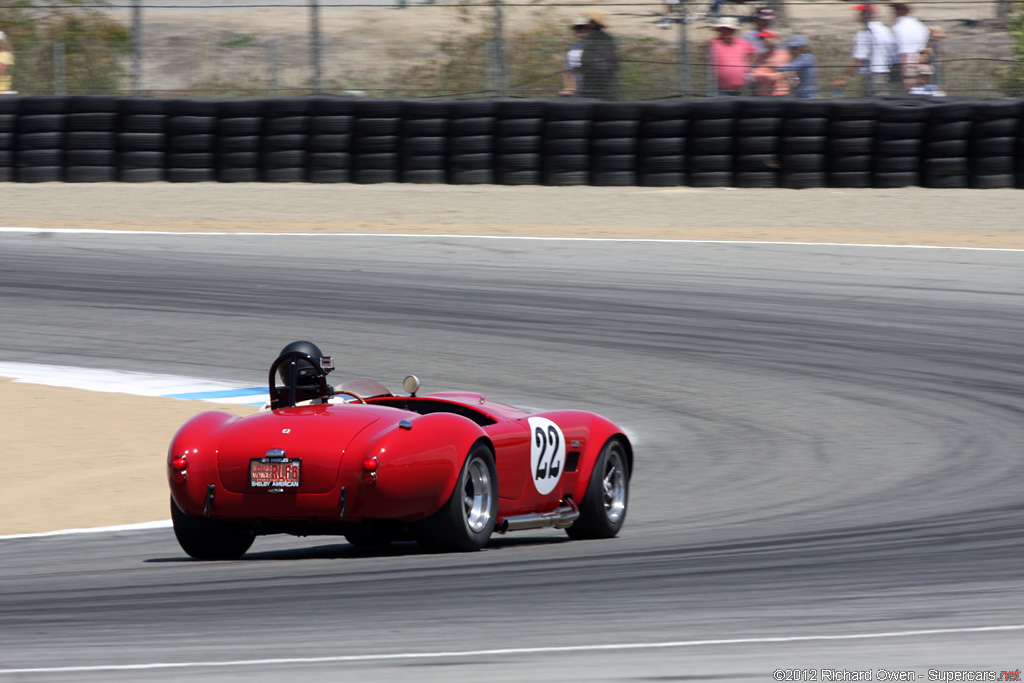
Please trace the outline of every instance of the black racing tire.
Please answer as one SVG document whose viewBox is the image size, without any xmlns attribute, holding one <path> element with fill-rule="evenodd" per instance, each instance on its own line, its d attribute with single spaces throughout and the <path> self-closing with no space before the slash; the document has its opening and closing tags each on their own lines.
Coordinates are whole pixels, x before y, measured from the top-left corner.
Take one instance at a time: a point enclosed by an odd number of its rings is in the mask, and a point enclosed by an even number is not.
<svg viewBox="0 0 1024 683">
<path fill-rule="evenodd" d="M 310 122 L 309 131 L 311 135 L 329 135 L 352 134 L 354 127 L 354 117 L 350 115 L 321 115 L 311 117 Z"/>
<path fill-rule="evenodd" d="M 542 180 L 544 185 L 555 186 L 580 186 L 589 184 L 589 172 L 585 170 L 549 170 L 542 174 Z"/>
<path fill-rule="evenodd" d="M 413 169 L 402 171 L 400 176 L 401 182 L 410 183 L 435 184 L 446 184 L 446 171 L 442 169 L 423 169 L 419 170 Z"/>
<path fill-rule="evenodd" d="M 15 172 L 17 181 L 25 183 L 34 182 L 63 182 L 64 178 L 64 166 L 30 166 L 17 168 Z"/>
<path fill-rule="evenodd" d="M 638 186 L 657 187 L 677 187 L 685 184 L 685 175 L 680 172 L 653 172 L 649 173 L 638 174 L 637 181 Z"/>
<path fill-rule="evenodd" d="M 118 182 L 157 182 L 166 180 L 166 171 L 162 168 L 130 168 L 128 169 L 122 168 L 119 172 Z"/>
<path fill-rule="evenodd" d="M 885 172 L 878 172 L 874 174 L 872 186 L 878 188 L 899 188 L 916 186 L 920 184 L 918 172 L 900 171 L 887 171 Z"/>
<path fill-rule="evenodd" d="M 251 547 L 255 536 L 252 529 L 244 525 L 185 514 L 171 498 L 171 513 L 174 532 L 179 544 L 188 555 L 199 560 L 227 560 L 240 558 Z"/>
<path fill-rule="evenodd" d="M 824 171 L 812 172 L 786 172 L 785 170 L 780 174 L 779 186 L 784 188 L 793 189 L 802 189 L 827 187 L 826 175 Z"/>
<path fill-rule="evenodd" d="M 162 133 L 129 133 L 118 133 L 118 147 L 122 152 L 141 151 L 164 151 L 166 148 L 166 135 Z"/>
<path fill-rule="evenodd" d="M 91 182 L 116 182 L 117 178 L 117 170 L 115 166 L 111 165 L 82 165 L 78 166 L 69 166 L 65 168 L 65 182 L 76 182 L 80 183 Z"/>
<path fill-rule="evenodd" d="M 122 115 L 118 129 L 120 134 L 133 133 L 155 134 L 166 135 L 168 117 L 163 114 L 133 114 L 131 115 Z"/>
<path fill-rule="evenodd" d="M 217 172 L 217 181 L 222 183 L 241 182 L 260 182 L 260 174 L 258 169 L 254 167 L 240 167 L 219 168 Z"/>
<path fill-rule="evenodd" d="M 628 493 L 630 476 L 627 446 L 620 437 L 612 437 L 605 444 L 594 465 L 585 495 L 579 506 L 580 516 L 573 525 L 566 529 L 568 536 L 574 540 L 612 538 L 618 534 L 625 520 L 628 504 Z"/>
<path fill-rule="evenodd" d="M 779 186 L 779 177 L 777 173 L 769 171 L 746 171 L 734 173 L 734 183 L 735 187 L 746 188 L 773 188 Z"/>
<path fill-rule="evenodd" d="M 728 187 L 732 186 L 733 180 L 733 173 L 730 171 L 693 171 L 692 169 L 687 178 L 687 185 L 691 187 L 707 188 L 708 187 Z"/>
<path fill-rule="evenodd" d="M 872 175 L 870 171 L 836 171 L 827 173 L 828 187 L 855 188 L 867 188 L 871 187 Z"/>
<path fill-rule="evenodd" d="M 636 173 L 633 171 L 611 170 L 609 171 L 598 171 L 591 174 L 590 184 L 596 186 L 615 186 L 619 187 L 632 186 L 636 186 Z"/>
<path fill-rule="evenodd" d="M 346 183 L 350 181 L 350 171 L 346 168 L 314 168 L 309 171 L 308 183 Z"/>
<path fill-rule="evenodd" d="M 479 184 L 494 184 L 494 173 L 493 169 L 487 168 L 480 169 L 452 169 L 447 173 L 448 184 L 466 185 Z"/>
<path fill-rule="evenodd" d="M 486 444 L 478 443 L 470 449 L 451 495 L 439 511 L 419 524 L 416 535 L 418 543 L 427 550 L 434 550 L 463 552 L 479 550 L 487 544 L 495 528 L 498 506 L 498 479 L 493 455 Z"/>
</svg>

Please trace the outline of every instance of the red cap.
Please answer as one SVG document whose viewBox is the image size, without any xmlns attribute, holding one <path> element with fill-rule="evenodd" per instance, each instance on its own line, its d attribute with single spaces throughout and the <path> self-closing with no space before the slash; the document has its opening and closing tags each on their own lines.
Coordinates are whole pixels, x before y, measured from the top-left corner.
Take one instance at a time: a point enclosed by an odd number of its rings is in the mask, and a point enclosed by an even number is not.
<svg viewBox="0 0 1024 683">
<path fill-rule="evenodd" d="M 757 37 L 763 38 L 767 38 L 778 39 L 778 35 L 775 34 L 769 31 L 763 31 L 756 33 Z"/>
<path fill-rule="evenodd" d="M 874 13 L 875 9 L 873 5 L 868 4 L 864 5 L 859 5 L 852 8 L 856 11 Z"/>
</svg>

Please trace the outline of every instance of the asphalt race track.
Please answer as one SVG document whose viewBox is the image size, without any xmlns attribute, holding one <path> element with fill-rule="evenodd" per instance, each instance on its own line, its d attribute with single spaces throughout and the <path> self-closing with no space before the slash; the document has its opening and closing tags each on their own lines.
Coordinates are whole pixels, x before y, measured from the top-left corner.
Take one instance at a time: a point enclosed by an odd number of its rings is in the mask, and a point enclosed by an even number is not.
<svg viewBox="0 0 1024 683">
<path fill-rule="evenodd" d="M 431 555 L 405 544 L 370 553 L 333 538 L 260 538 L 243 561 L 198 563 L 181 553 L 170 529 L 0 540 L 0 681 L 268 680 L 553 681 L 777 680 L 774 669 L 811 670 L 791 680 L 820 680 L 867 669 L 877 681 L 891 672 L 938 673 L 1024 669 L 1024 252 L 830 246 L 564 241 L 451 238 L 2 234 L 0 238 L 0 360 L 157 372 L 261 383 L 278 349 L 293 339 L 310 338 L 335 357 L 337 376 L 369 376 L 397 389 L 406 373 L 418 374 L 426 391 L 465 388 L 533 408 L 580 407 L 608 415 L 628 428 L 638 453 L 628 518 L 619 539 L 572 543 L 558 530 L 509 534 L 475 554 Z"/>
</svg>

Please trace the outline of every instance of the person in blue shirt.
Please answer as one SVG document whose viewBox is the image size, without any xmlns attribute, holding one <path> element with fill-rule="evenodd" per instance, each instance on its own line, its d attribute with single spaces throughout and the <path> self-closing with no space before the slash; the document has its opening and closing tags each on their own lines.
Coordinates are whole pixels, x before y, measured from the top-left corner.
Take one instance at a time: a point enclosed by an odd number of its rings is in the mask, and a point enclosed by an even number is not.
<svg viewBox="0 0 1024 683">
<path fill-rule="evenodd" d="M 776 67 L 779 72 L 793 72 L 798 82 L 794 90 L 796 96 L 800 98 L 815 98 L 819 96 L 818 83 L 818 69 L 816 57 L 811 53 L 808 39 L 804 36 L 794 36 L 787 42 L 792 58 L 788 64 Z"/>
</svg>

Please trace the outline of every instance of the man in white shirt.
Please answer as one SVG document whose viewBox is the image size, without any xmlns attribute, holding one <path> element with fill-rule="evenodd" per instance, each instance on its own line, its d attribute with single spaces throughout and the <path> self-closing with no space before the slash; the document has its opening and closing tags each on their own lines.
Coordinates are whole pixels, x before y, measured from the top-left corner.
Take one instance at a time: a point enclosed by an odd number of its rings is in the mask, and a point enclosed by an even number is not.
<svg viewBox="0 0 1024 683">
<path fill-rule="evenodd" d="M 895 59 L 895 42 L 891 30 L 875 18 L 875 8 L 871 5 L 861 5 L 854 8 L 858 13 L 858 19 L 864 26 L 855 36 L 852 58 L 843 75 L 833 80 L 832 84 L 833 88 L 841 88 L 856 71 L 864 74 L 864 95 L 869 96 L 889 94 L 890 69 Z"/>
<path fill-rule="evenodd" d="M 927 47 L 930 37 L 930 31 L 923 23 L 914 17 L 910 16 L 911 8 L 909 4 L 898 2 L 892 4 L 895 19 L 892 25 L 891 30 L 896 44 L 896 51 L 904 89 L 908 91 L 918 84 L 918 70 L 919 56 Z"/>
</svg>

